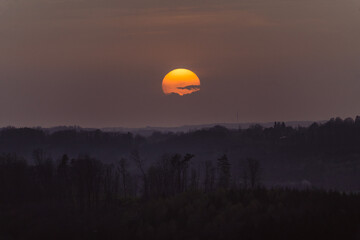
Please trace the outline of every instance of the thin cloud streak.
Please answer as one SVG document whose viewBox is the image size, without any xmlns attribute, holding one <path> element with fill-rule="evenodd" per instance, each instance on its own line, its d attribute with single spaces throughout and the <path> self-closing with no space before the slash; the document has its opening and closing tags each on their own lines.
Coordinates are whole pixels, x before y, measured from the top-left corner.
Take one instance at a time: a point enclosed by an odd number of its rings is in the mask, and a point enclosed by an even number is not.
<svg viewBox="0 0 360 240">
<path fill-rule="evenodd" d="M 196 90 L 196 91 L 200 90 L 200 85 L 188 85 L 190 86 L 181 87 L 177 87 L 177 89 L 178 89 L 185 90 L 183 89 L 190 90 Z"/>
</svg>

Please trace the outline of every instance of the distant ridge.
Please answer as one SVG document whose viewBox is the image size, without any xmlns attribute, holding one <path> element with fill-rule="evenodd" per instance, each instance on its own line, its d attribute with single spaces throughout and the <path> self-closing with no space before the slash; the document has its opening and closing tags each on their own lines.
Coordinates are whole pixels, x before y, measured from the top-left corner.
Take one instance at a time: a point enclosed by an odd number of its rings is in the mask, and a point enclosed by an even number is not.
<svg viewBox="0 0 360 240">
<path fill-rule="evenodd" d="M 247 123 L 219 123 L 191 125 L 186 125 L 175 127 L 153 127 L 151 126 L 135 128 L 121 127 L 116 127 L 94 128 L 83 128 L 79 126 L 58 126 L 46 128 L 38 127 L 29 127 L 35 129 L 41 129 L 47 132 L 52 133 L 56 132 L 69 130 L 86 131 L 91 131 L 100 130 L 104 132 L 117 132 L 138 134 L 144 136 L 151 136 L 154 132 L 169 133 L 174 133 L 194 131 L 209 128 L 216 126 L 222 126 L 229 129 L 246 129 L 253 125 L 260 125 L 267 128 L 274 126 L 274 122 L 266 122 L 262 123 L 251 122 Z M 285 122 L 285 126 L 298 127 L 307 127 L 316 122 L 320 124 L 327 122 L 324 120 L 320 121 L 291 121 Z M 3 129 L 5 128 L 0 128 L 0 130 Z"/>
<path fill-rule="evenodd" d="M 154 132 L 163 132 L 161 133 L 170 132 L 177 133 L 182 132 L 186 132 L 209 128 L 216 126 L 222 126 L 229 129 L 246 129 L 253 125 L 257 124 L 262 126 L 266 128 L 274 126 L 274 122 L 269 122 L 261 123 L 252 122 L 248 123 L 216 123 L 208 124 L 190 125 L 186 125 L 175 127 L 151 127 L 151 126 L 140 128 L 113 127 L 101 128 L 102 131 L 107 132 L 129 132 L 145 136 L 149 136 Z M 297 127 L 307 127 L 314 123 L 314 122 L 318 123 L 322 123 L 327 122 L 324 120 L 322 121 L 291 121 L 285 122 L 286 126 Z"/>
</svg>

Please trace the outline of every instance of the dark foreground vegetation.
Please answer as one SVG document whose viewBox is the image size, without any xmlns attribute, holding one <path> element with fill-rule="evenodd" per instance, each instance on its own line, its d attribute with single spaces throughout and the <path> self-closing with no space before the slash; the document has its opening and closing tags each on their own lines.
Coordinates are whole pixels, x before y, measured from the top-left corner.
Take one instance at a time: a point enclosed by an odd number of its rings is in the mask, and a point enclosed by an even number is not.
<svg viewBox="0 0 360 240">
<path fill-rule="evenodd" d="M 360 195 L 310 189 L 297 190 L 291 189 L 266 189 L 261 187 L 258 161 L 248 158 L 245 177 L 239 184 L 235 184 L 230 173 L 230 166 L 226 155 L 218 158 L 216 167 L 209 164 L 201 178 L 188 168 L 189 163 L 194 156 L 189 154 L 183 156 L 176 154 L 164 157 L 156 164 L 145 170 L 142 166 L 142 160 L 136 151 L 131 156 L 138 166 L 140 175 L 133 175 L 128 171 L 125 158 L 115 164 L 106 164 L 86 156 L 70 160 L 65 154 L 57 164 L 45 157 L 41 151 L 34 151 L 35 165 L 29 165 L 25 160 L 14 155 L 4 155 L 0 157 L 0 239 L 250 239 L 256 240 L 271 239 L 360 239 Z"/>
<path fill-rule="evenodd" d="M 148 137 L 125 133 L 107 132 L 77 129 L 69 129 L 51 132 L 40 129 L 20 128 L 5 128 L 0 131 L 0 181 L 0 239 L 208 239 L 291 239 L 360 239 L 360 196 L 358 192 L 360 184 L 360 116 L 355 119 L 332 119 L 326 123 L 296 128 L 288 127 L 283 123 L 276 123 L 270 129 L 255 125 L 247 129 L 230 130 L 219 126 L 186 133 L 155 133 Z M 341 191 L 329 191 L 334 187 Z M 276 184 L 280 181 L 288 184 Z"/>
</svg>

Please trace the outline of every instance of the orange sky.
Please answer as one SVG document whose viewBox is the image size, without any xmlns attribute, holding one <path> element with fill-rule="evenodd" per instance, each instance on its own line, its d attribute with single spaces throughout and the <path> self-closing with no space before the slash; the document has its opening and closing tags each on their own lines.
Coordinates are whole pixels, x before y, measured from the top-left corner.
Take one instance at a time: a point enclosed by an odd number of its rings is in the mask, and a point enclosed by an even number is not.
<svg viewBox="0 0 360 240">
<path fill-rule="evenodd" d="M 78 125 L 89 127 L 116 126 L 169 126 L 215 122 L 234 122 L 239 111 L 239 121 L 246 122 L 327 119 L 334 116 L 348 117 L 359 114 L 360 90 L 360 30 L 360 3 L 354 0 L 270 1 L 265 0 L 221 1 L 160 0 L 156 1 L 74 0 L 51 1 L 45 0 L 0 0 L 0 106 L 1 112 L 0 125 L 31 126 Z M 187 68 L 195 72 L 201 80 L 201 91 L 181 97 L 163 94 L 161 83 L 165 75 L 174 68 Z"/>
</svg>

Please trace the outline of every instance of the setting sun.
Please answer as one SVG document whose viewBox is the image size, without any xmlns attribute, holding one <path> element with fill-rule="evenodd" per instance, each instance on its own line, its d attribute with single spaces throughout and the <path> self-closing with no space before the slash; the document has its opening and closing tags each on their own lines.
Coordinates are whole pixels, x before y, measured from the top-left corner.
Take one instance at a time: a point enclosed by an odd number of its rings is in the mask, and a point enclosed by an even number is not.
<svg viewBox="0 0 360 240">
<path fill-rule="evenodd" d="M 197 75 L 193 72 L 189 70 L 185 69 L 175 69 L 168 73 L 164 78 L 162 82 L 162 88 L 164 93 L 167 94 L 175 93 L 181 96 L 195 92 L 199 91 L 200 89 L 200 81 Z"/>
</svg>

